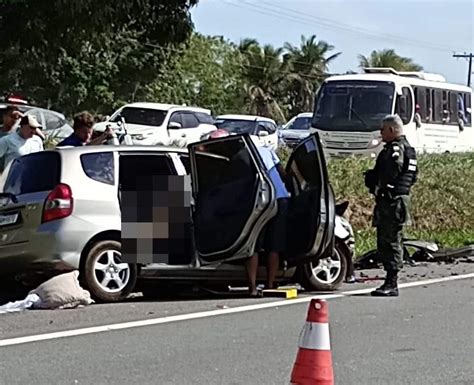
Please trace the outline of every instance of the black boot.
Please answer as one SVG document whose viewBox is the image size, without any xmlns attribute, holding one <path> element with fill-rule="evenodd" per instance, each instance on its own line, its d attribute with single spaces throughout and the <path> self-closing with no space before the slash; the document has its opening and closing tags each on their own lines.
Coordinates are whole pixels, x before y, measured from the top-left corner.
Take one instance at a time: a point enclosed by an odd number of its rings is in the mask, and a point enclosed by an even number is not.
<svg viewBox="0 0 474 385">
<path fill-rule="evenodd" d="M 380 287 L 373 291 L 371 293 L 372 296 L 381 296 L 385 297 L 392 296 L 398 296 L 399 294 L 397 283 L 398 277 L 398 272 L 387 272 L 387 275 L 384 284 Z"/>
</svg>

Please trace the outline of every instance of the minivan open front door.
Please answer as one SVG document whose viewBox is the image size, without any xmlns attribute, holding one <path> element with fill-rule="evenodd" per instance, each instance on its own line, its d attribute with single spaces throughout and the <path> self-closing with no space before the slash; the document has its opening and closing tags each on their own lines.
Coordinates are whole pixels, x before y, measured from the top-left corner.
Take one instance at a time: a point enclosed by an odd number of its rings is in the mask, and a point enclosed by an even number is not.
<svg viewBox="0 0 474 385">
<path fill-rule="evenodd" d="M 333 189 L 330 184 L 323 151 L 318 133 L 313 133 L 301 142 L 293 151 L 288 161 L 286 170 L 292 180 L 286 184 L 292 196 L 288 213 L 287 232 L 287 251 L 286 259 L 289 267 L 297 265 L 322 257 L 330 255 L 334 247 L 335 205 Z"/>
<path fill-rule="evenodd" d="M 188 146 L 190 154 L 192 183 L 194 200 L 193 216 L 196 251 L 201 263 L 206 264 L 241 258 L 253 253 L 257 238 L 263 227 L 276 212 L 276 205 L 274 188 L 265 172 L 257 151 L 249 135 L 238 135 L 195 143 Z"/>
</svg>

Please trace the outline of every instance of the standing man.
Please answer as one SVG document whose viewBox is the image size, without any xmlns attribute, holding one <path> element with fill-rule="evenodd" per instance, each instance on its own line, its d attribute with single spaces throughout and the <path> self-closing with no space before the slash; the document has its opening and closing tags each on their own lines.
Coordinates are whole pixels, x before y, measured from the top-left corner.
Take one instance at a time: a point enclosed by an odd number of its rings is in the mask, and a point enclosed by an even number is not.
<svg viewBox="0 0 474 385">
<path fill-rule="evenodd" d="M 18 107 L 14 106 L 8 105 L 5 109 L 3 113 L 2 120 L 3 121 L 2 126 L 0 129 L 0 137 L 2 137 L 9 134 L 13 132 L 13 129 L 16 123 L 22 116 L 21 112 L 19 111 Z"/>
<path fill-rule="evenodd" d="M 22 116 L 21 112 L 19 111 L 18 107 L 14 106 L 8 105 L 3 112 L 2 117 L 2 125 L 0 128 L 0 138 L 1 138 L 14 132 L 14 128 L 17 122 Z M 0 173 L 4 173 L 3 172 L 5 165 L 5 158 L 0 156 Z"/>
<path fill-rule="evenodd" d="M 370 294 L 374 296 L 399 296 L 397 281 L 399 272 L 403 266 L 403 252 L 402 239 L 403 225 L 411 223 L 409 210 L 410 202 L 409 196 L 412 185 L 416 182 L 418 170 L 415 150 L 411 147 L 403 133 L 403 123 L 398 115 L 388 115 L 383 119 L 381 131 L 382 139 L 386 144 L 377 158 L 375 168 L 365 173 L 365 183 L 371 193 L 375 195 L 376 205 L 375 204 L 373 223 L 377 230 L 377 245 L 378 253 L 386 271 L 385 283 Z"/>
<path fill-rule="evenodd" d="M 0 158 L 4 158 L 4 162 L 1 166 L 3 171 L 9 163 L 18 157 L 43 150 L 43 144 L 40 138 L 36 134 L 38 129 L 43 128 L 38 122 L 35 116 L 31 115 L 26 115 L 21 118 L 19 130 L 10 134 L 0 138 Z"/>
<path fill-rule="evenodd" d="M 288 208 L 290 195 L 286 188 L 284 181 L 287 179 L 287 174 L 276 153 L 269 147 L 256 145 L 258 151 L 267 171 L 269 177 L 275 189 L 278 208 L 277 214 L 270 220 L 263 231 L 262 237 L 258 240 L 256 248 L 261 249 L 267 253 L 267 278 L 266 289 L 275 289 L 275 279 L 279 268 L 280 254 L 284 252 L 286 248 L 286 225 Z M 257 290 L 256 284 L 258 269 L 258 249 L 254 254 L 247 259 L 245 264 L 247 272 L 249 284 L 249 295 L 252 297 L 259 297 L 262 295 Z M 229 132 L 223 129 L 218 129 L 210 133 L 208 138 L 213 139 L 230 136 Z"/>
<path fill-rule="evenodd" d="M 286 172 L 274 150 L 269 147 L 263 146 L 257 146 L 257 149 L 262 159 L 272 183 L 275 188 L 278 209 L 276 215 L 269 222 L 264 230 L 264 239 L 263 248 L 267 255 L 267 278 L 266 289 L 276 289 L 275 280 L 279 268 L 280 256 L 286 249 L 287 217 L 290 195 L 286 187 L 284 182 L 287 178 Z M 256 253 L 246 261 L 246 265 L 249 281 L 249 291 L 251 296 L 258 295 L 256 289 L 256 282 L 258 266 L 258 253 Z"/>
<path fill-rule="evenodd" d="M 95 122 L 93 115 L 86 111 L 84 111 L 76 115 L 74 118 L 73 128 L 74 132 L 70 136 L 66 138 L 57 145 L 57 147 L 64 146 L 69 146 L 98 145 L 103 143 L 112 134 L 112 130 L 108 127 L 105 132 L 96 138 L 92 139 L 93 130 L 93 126 Z"/>
</svg>

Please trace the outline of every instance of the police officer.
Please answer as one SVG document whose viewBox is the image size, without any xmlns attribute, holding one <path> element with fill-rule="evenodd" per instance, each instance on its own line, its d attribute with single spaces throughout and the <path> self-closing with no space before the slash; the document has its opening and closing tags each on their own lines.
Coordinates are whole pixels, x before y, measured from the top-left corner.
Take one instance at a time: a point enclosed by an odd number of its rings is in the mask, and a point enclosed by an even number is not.
<svg viewBox="0 0 474 385">
<path fill-rule="evenodd" d="M 409 211 L 410 200 L 409 196 L 412 185 L 416 182 L 418 170 L 415 150 L 411 147 L 403 133 L 403 123 L 398 115 L 388 115 L 383 119 L 381 131 L 382 139 L 386 144 L 377 158 L 375 167 L 365 173 L 365 183 L 371 193 L 375 195 L 375 205 L 373 223 L 377 230 L 377 250 L 386 272 L 385 283 L 370 294 L 374 296 L 399 296 L 397 283 L 398 273 L 403 268 L 403 256 L 402 235 L 403 225 L 411 223 Z"/>
</svg>

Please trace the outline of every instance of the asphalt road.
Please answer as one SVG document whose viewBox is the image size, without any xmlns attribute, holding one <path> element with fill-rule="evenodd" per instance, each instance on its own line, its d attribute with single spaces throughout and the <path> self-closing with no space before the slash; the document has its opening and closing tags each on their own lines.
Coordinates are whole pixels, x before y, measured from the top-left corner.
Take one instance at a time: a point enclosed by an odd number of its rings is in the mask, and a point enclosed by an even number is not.
<svg viewBox="0 0 474 385">
<path fill-rule="evenodd" d="M 0 369 L 0 384 L 247 384 L 288 384 L 298 347 L 298 337 L 306 317 L 308 299 L 303 296 L 295 302 L 277 299 L 217 298 L 192 298 L 161 302 L 146 302 L 140 299 L 117 305 L 94 305 L 86 308 L 63 311 L 35 311 L 0 316 L 0 345 Z M 402 288 L 400 298 L 375 298 L 365 295 L 345 295 L 329 299 L 331 341 L 336 384 L 472 384 L 474 373 L 472 362 L 474 355 L 474 278 Z M 123 325 L 123 329 L 11 345 L 12 338 L 145 319 L 157 322 L 168 316 L 182 317 L 169 322 L 138 327 Z M 460 272 L 445 272 L 447 276 L 473 272 L 471 265 L 452 267 Z M 207 316 L 201 313 L 202 318 L 185 319 L 198 312 L 230 312 L 236 313 Z M 379 282 L 347 286 L 343 290 L 366 289 Z M 431 277 L 405 277 L 405 281 L 424 280 Z M 242 312 L 242 306 L 255 306 Z"/>
</svg>

